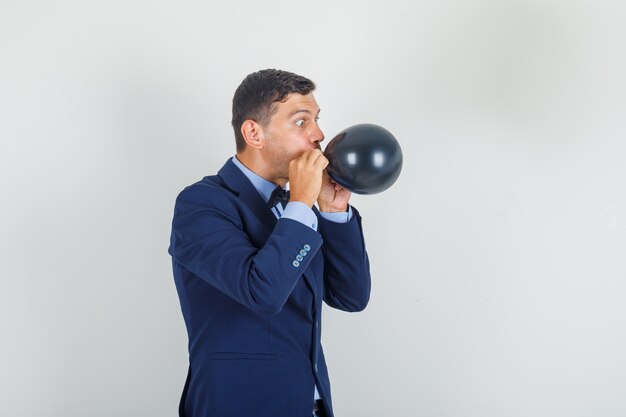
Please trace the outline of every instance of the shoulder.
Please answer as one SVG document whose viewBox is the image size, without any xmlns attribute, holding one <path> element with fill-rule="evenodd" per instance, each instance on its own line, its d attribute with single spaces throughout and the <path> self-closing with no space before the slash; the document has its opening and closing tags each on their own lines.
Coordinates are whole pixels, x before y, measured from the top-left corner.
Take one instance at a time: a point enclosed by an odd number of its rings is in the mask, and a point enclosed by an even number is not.
<svg viewBox="0 0 626 417">
<path fill-rule="evenodd" d="M 176 199 L 176 208 L 181 208 L 189 205 L 194 206 L 200 205 L 204 207 L 227 207 L 235 204 L 236 196 L 224 183 L 220 176 L 216 175 L 208 176 L 184 188 L 178 195 Z"/>
</svg>

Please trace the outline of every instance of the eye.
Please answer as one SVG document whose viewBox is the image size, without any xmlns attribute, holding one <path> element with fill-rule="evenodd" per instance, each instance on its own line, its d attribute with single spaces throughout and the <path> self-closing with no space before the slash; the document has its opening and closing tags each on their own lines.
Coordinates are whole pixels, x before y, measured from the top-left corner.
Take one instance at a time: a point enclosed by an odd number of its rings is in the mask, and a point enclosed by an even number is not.
<svg viewBox="0 0 626 417">
<path fill-rule="evenodd" d="M 300 119 L 295 122 L 295 124 L 300 127 L 302 127 L 303 126 L 305 121 L 303 120 L 305 119 Z"/>
</svg>

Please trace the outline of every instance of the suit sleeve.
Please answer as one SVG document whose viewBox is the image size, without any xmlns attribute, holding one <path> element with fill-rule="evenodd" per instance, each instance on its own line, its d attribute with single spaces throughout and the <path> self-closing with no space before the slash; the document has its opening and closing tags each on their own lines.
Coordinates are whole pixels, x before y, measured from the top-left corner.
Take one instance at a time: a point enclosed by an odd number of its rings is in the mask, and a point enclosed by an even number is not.
<svg viewBox="0 0 626 417">
<path fill-rule="evenodd" d="M 263 314 L 275 314 L 280 312 L 301 276 L 322 244 L 322 239 L 319 233 L 293 219 L 280 219 L 264 245 L 260 248 L 254 246 L 245 231 L 241 213 L 242 208 L 222 189 L 203 186 L 193 186 L 181 192 L 176 201 L 169 252 L 175 261 L 194 274 L 232 298 L 256 312 Z M 294 258 L 304 248 L 308 248 L 308 255 L 300 262 L 294 262 Z"/>
<path fill-rule="evenodd" d="M 368 303 L 370 295 L 371 281 L 368 256 L 365 246 L 361 223 L 361 218 L 357 210 L 353 208 L 353 216 L 347 223 L 336 223 L 320 217 L 319 230 L 324 240 L 322 249 L 324 256 L 324 301 L 330 306 L 345 311 L 354 312 L 363 310 Z"/>
</svg>

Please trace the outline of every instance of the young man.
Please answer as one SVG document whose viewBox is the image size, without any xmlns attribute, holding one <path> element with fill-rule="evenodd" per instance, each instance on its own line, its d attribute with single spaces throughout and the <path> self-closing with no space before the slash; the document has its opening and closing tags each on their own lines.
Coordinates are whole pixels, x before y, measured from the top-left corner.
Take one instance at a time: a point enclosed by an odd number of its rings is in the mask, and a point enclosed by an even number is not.
<svg viewBox="0 0 626 417">
<path fill-rule="evenodd" d="M 226 162 L 217 175 L 207 177 L 183 190 L 176 200 L 169 252 L 172 256 L 174 277 L 189 338 L 190 368 L 178 411 L 182 417 L 290 417 L 333 416 L 329 379 L 320 340 L 322 300 L 332 307 L 347 311 L 359 311 L 365 308 L 370 294 L 370 275 L 359 213 L 349 205 L 350 192 L 331 181 L 325 171 L 328 162 L 319 148 L 324 136 L 317 123 L 320 110 L 313 95 L 314 83 L 300 75 L 278 70 L 263 70 L 247 76 L 236 90 L 233 100 L 233 125 L 238 153 Z M 280 195 L 288 181 L 290 190 L 286 195 Z"/>
</svg>

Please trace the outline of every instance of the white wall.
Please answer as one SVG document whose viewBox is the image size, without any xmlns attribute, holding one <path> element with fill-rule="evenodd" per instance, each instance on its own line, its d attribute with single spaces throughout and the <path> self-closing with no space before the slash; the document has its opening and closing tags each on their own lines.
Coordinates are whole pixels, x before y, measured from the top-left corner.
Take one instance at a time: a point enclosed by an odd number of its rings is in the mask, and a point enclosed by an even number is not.
<svg viewBox="0 0 626 417">
<path fill-rule="evenodd" d="M 359 315 L 326 310 L 324 339 L 338 416 L 519 417 L 626 416 L 626 163 L 626 7 L 624 1 L 492 0 L 296 2 L 18 1 L 2 0 L 0 12 L 0 415 L 13 417 L 174 416 L 186 371 L 186 336 L 166 252 L 174 198 L 182 187 L 218 170 L 235 148 L 229 122 L 232 93 L 246 74 L 270 66 L 304 74 L 317 82 L 322 125 L 329 139 L 344 127 L 361 122 L 378 123 L 395 133 L 404 150 L 404 171 L 394 187 L 381 195 L 353 197 L 363 216 L 374 281 L 370 307 Z"/>
</svg>

